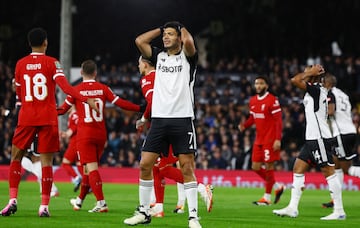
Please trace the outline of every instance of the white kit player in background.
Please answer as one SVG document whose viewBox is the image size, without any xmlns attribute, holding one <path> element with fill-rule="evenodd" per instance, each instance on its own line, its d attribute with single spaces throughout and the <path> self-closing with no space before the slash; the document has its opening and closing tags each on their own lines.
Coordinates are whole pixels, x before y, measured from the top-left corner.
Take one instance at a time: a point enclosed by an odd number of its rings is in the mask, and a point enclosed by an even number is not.
<svg viewBox="0 0 360 228">
<path fill-rule="evenodd" d="M 40 186 L 40 194 L 41 192 L 41 177 L 42 179 L 41 164 L 39 155 L 36 151 L 36 149 L 37 139 L 35 139 L 30 148 L 28 151 L 30 158 L 26 156 L 24 156 L 21 162 L 21 166 L 27 171 L 35 175 Z M 52 197 L 56 197 L 60 195 L 58 189 L 54 183 L 52 183 L 51 191 L 50 196 Z M 57 168 L 58 167 L 53 166 L 53 171 L 54 173 Z"/>
</svg>

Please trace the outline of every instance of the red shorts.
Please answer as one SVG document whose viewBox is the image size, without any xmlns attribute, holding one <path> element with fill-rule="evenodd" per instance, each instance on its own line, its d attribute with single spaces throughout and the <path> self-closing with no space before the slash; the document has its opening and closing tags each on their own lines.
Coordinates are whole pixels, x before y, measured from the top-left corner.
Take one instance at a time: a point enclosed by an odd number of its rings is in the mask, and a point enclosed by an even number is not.
<svg viewBox="0 0 360 228">
<path fill-rule="evenodd" d="M 107 139 L 96 139 L 90 138 L 92 139 L 77 139 L 77 147 L 79 155 L 79 157 L 81 165 L 86 165 L 84 164 L 90 163 L 97 162 L 98 164 L 103 153 L 106 140 Z"/>
<path fill-rule="evenodd" d="M 255 162 L 265 162 L 263 163 L 273 162 L 279 160 L 280 160 L 280 151 L 274 151 L 273 149 L 273 145 L 271 144 L 265 145 L 255 144 L 253 145 L 252 156 L 252 161 Z"/>
<path fill-rule="evenodd" d="M 19 148 L 23 150 L 30 148 L 31 143 L 33 142 L 36 134 L 38 135 L 38 139 L 37 152 L 42 153 L 59 152 L 59 134 L 57 125 L 46 125 L 44 126 L 17 126 L 12 140 L 12 144 Z"/>
<path fill-rule="evenodd" d="M 77 152 L 78 152 L 76 145 L 76 138 L 71 138 L 67 148 L 64 154 L 64 158 L 65 158 L 71 162 L 69 163 L 73 163 L 79 160 L 78 156 L 79 156 Z"/>
</svg>

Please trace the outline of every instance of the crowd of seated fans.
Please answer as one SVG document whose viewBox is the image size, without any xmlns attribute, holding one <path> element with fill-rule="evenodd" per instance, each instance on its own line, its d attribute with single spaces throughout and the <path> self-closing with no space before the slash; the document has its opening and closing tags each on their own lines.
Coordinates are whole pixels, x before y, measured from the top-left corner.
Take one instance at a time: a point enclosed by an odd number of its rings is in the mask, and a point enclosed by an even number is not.
<svg viewBox="0 0 360 228">
<path fill-rule="evenodd" d="M 297 73 L 303 70 L 306 65 L 319 62 L 324 65 L 326 70 L 338 77 L 338 87 L 342 89 L 349 94 L 353 103 L 353 120 L 359 130 L 360 116 L 357 105 L 360 92 L 360 58 L 325 56 L 320 58 L 309 59 L 302 62 L 296 58 L 265 58 L 258 60 L 250 58 L 241 58 L 223 59 L 211 67 L 199 67 L 195 87 L 195 103 L 196 125 L 198 148 L 196 160 L 197 169 L 239 169 L 246 170 L 251 168 L 251 151 L 254 138 L 254 128 L 247 129 L 244 133 L 240 133 L 237 127 L 240 122 L 246 119 L 248 112 L 247 104 L 250 96 L 254 95 L 253 86 L 253 79 L 260 74 L 266 74 L 271 80 L 270 91 L 277 95 L 281 104 L 283 113 L 283 131 L 281 159 L 276 166 L 276 170 L 291 170 L 295 159 L 304 141 L 305 120 L 302 103 L 303 92 L 292 86 L 289 79 Z M 104 154 L 101 159 L 101 166 L 118 167 L 137 167 L 138 165 L 141 148 L 146 132 L 137 131 L 135 127 L 136 120 L 140 117 L 140 113 L 125 112 L 109 105 L 106 112 L 108 139 Z M 129 63 L 119 66 L 98 62 L 99 66 L 98 79 L 112 88 L 114 92 L 121 97 L 139 104 L 143 102 L 139 82 L 140 77 L 136 63 Z M 12 117 L 15 113 L 14 108 L 15 98 L 11 82 L 14 76 L 13 69 L 0 61 L 0 106 L 1 110 L 7 109 L 12 110 L 8 116 L 0 115 L 0 164 L 9 164 L 11 145 L 11 138 L 15 124 Z M 61 151 L 56 155 L 55 164 L 60 164 L 62 156 L 68 143 L 61 138 Z M 360 155 L 360 145 L 356 149 Z"/>
</svg>

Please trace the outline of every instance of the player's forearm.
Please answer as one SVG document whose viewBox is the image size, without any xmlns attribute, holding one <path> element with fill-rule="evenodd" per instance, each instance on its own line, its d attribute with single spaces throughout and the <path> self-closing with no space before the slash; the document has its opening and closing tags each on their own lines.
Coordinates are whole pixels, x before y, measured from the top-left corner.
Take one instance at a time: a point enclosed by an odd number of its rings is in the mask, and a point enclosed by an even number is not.
<svg viewBox="0 0 360 228">
<path fill-rule="evenodd" d="M 308 72 L 301 72 L 303 73 L 299 73 L 292 78 L 291 79 L 291 83 L 295 86 L 303 90 L 306 90 L 306 79 L 310 76 Z"/>
<path fill-rule="evenodd" d="M 55 81 L 64 92 L 65 93 L 73 97 L 78 100 L 83 101 L 81 102 L 86 102 L 88 98 L 83 96 L 72 87 L 68 82 L 65 77 L 56 77 Z"/>
<path fill-rule="evenodd" d="M 186 56 L 194 56 L 196 52 L 196 50 L 193 37 L 192 36 L 189 32 L 185 27 L 182 27 L 181 30 L 181 39 L 183 43 L 184 53 L 185 51 Z"/>
<path fill-rule="evenodd" d="M 151 57 L 151 46 L 150 44 L 152 40 L 161 35 L 161 30 L 160 28 L 156 28 L 156 29 L 151 30 L 140 35 L 135 39 L 135 43 L 139 50 L 142 54 L 143 56 L 148 58 Z"/>
<path fill-rule="evenodd" d="M 121 108 L 126 110 L 138 112 L 140 111 L 140 106 L 129 101 L 119 98 L 115 103 L 115 105 L 116 105 Z"/>
</svg>

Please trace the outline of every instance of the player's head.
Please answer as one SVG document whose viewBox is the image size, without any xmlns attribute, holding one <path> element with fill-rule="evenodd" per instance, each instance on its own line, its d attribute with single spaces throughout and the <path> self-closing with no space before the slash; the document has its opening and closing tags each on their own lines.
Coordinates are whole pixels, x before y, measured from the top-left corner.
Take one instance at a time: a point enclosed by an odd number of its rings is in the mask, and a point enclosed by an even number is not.
<svg viewBox="0 0 360 228">
<path fill-rule="evenodd" d="M 40 47 L 44 45 L 47 46 L 47 33 L 44 29 L 40 28 L 33 28 L 30 32 L 29 30 L 28 37 L 27 35 L 29 44 L 32 47 Z"/>
<path fill-rule="evenodd" d="M 154 64 L 150 59 L 145 57 L 141 55 L 139 58 L 138 62 L 138 66 L 140 74 L 144 76 L 145 75 L 149 73 L 149 71 L 154 70 L 155 67 Z"/>
<path fill-rule="evenodd" d="M 337 80 L 335 76 L 329 73 L 326 73 L 324 77 L 323 78 L 323 86 L 328 89 L 330 89 L 335 86 L 336 86 L 337 82 Z"/>
<path fill-rule="evenodd" d="M 90 79 L 94 79 L 96 77 L 97 71 L 97 67 L 96 63 L 92 60 L 85 60 L 81 65 L 81 75 L 85 78 Z"/>
<path fill-rule="evenodd" d="M 261 75 L 255 78 L 254 84 L 256 93 L 260 95 L 264 95 L 267 91 L 269 87 L 269 81 L 268 77 Z"/>
<path fill-rule="evenodd" d="M 181 25 L 179 22 L 173 21 L 171 21 L 164 24 L 163 29 L 162 37 L 164 48 L 168 50 L 175 49 L 179 49 L 177 48 L 181 47 Z"/>
</svg>

